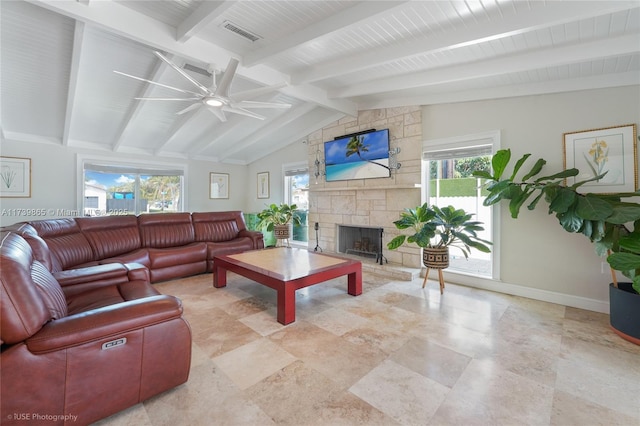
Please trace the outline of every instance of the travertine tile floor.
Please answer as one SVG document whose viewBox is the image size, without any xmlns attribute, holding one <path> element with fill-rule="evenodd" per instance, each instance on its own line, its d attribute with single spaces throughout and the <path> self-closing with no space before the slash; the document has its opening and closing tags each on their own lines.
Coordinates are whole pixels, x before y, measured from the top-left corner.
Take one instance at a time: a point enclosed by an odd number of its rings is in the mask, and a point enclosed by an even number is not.
<svg viewBox="0 0 640 426">
<path fill-rule="evenodd" d="M 364 293 L 356 298 L 346 293 L 346 277 L 297 291 L 297 321 L 285 327 L 276 322 L 275 291 L 231 273 L 227 289 L 214 289 L 210 274 L 158 284 L 159 291 L 181 297 L 193 334 L 192 370 L 187 383 L 100 422 L 105 425 L 501 425 L 640 425 L 640 347 L 620 339 L 608 328 L 608 316 L 568 307 L 448 284 L 442 297 L 434 281 L 422 290 L 420 278 L 409 283 L 364 273 Z"/>
</svg>

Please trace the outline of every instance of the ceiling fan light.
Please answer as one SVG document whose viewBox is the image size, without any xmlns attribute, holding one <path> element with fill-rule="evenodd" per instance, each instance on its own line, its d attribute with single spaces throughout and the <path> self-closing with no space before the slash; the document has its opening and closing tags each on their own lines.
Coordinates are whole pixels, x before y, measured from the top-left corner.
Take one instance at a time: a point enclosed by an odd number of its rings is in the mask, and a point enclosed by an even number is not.
<svg viewBox="0 0 640 426">
<path fill-rule="evenodd" d="M 222 104 L 224 103 L 219 100 L 211 98 L 212 99 L 209 99 L 205 100 L 205 104 L 206 104 L 209 106 L 218 107 L 224 105 Z"/>
</svg>

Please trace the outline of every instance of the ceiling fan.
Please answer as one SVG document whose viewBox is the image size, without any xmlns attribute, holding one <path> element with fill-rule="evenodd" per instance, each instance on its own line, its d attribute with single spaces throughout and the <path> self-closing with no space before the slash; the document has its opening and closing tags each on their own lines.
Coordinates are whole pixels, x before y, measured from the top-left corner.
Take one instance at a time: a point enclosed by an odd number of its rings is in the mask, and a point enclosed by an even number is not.
<svg viewBox="0 0 640 426">
<path fill-rule="evenodd" d="M 231 58 L 226 69 L 222 75 L 219 84 L 216 84 L 216 73 L 212 71 L 213 79 L 213 86 L 208 88 L 196 80 L 173 62 L 158 51 L 154 51 L 155 55 L 167 64 L 196 87 L 199 92 L 181 89 L 118 71 L 113 71 L 121 75 L 169 89 L 191 95 L 193 97 L 183 98 L 135 98 L 136 100 L 169 101 L 193 101 L 195 102 L 177 113 L 180 115 L 198 108 L 204 106 L 222 121 L 226 121 L 225 112 L 239 114 L 263 120 L 265 117 L 246 109 L 263 108 L 290 108 L 291 104 L 253 101 L 250 99 L 278 90 L 287 84 L 266 87 L 240 92 L 230 95 L 229 90 L 239 62 L 237 58 Z"/>
</svg>

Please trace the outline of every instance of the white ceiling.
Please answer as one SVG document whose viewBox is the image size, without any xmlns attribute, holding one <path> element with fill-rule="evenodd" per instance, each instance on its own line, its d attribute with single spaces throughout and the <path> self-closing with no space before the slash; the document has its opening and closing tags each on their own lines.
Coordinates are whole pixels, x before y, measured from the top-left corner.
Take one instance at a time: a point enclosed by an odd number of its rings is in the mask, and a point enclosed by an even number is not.
<svg viewBox="0 0 640 426">
<path fill-rule="evenodd" d="M 360 110 L 409 105 L 422 105 L 640 84 L 640 1 L 524 1 L 502 0 L 428 1 L 124 1 L 97 0 L 57 1 L 0 1 L 1 6 L 1 122 L 3 138 L 28 142 L 41 142 L 120 153 L 208 160 L 245 165 L 301 139 L 329 123 Z M 227 113 L 227 122 L 222 122 L 204 106 L 185 114 L 177 115 L 190 102 L 138 101 L 135 97 L 188 97 L 177 92 L 119 75 L 114 70 L 191 91 L 195 87 L 152 53 L 160 50 L 180 66 L 186 63 L 202 68 L 223 71 L 231 57 L 241 60 L 229 93 L 285 83 L 285 88 L 254 100 L 292 104 L 290 109 L 255 109 L 265 120 Z M 222 27 L 226 21 L 261 38 L 254 43 Z M 210 86 L 213 79 L 189 71 L 203 85 Z"/>
</svg>

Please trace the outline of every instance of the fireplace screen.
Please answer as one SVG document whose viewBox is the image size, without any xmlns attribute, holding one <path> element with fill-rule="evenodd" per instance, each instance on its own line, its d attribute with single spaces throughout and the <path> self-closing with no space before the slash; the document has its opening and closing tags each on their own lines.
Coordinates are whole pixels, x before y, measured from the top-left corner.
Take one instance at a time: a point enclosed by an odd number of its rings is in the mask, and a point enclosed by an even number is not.
<svg viewBox="0 0 640 426">
<path fill-rule="evenodd" d="M 342 225 L 338 225 L 338 253 L 352 254 L 365 257 L 370 256 L 376 258 L 376 262 L 383 263 L 382 246 L 382 240 L 383 228 L 367 227 L 361 227 Z"/>
</svg>

